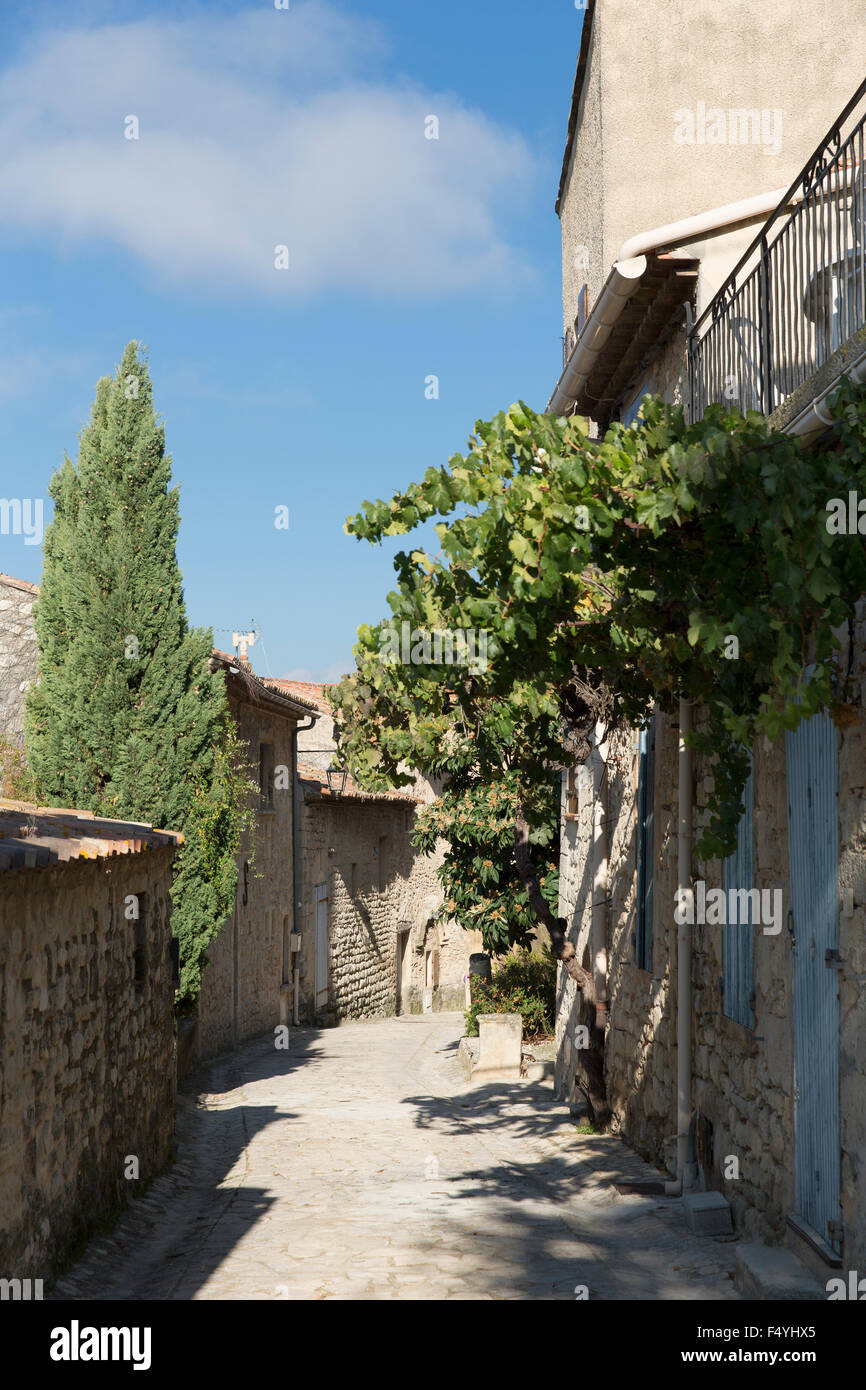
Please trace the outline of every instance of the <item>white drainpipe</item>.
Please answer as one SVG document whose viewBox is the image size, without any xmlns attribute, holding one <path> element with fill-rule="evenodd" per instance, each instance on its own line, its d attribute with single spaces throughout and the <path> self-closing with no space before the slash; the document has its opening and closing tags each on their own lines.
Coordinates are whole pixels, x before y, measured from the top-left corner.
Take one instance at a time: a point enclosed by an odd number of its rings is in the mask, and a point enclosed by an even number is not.
<svg viewBox="0 0 866 1390">
<path fill-rule="evenodd" d="M 840 377 L 836 374 L 830 386 L 826 388 L 797 415 L 791 422 L 784 426 L 785 432 L 799 436 L 805 439 L 822 432 L 834 422 L 826 407 L 827 400 L 839 387 Z M 866 377 L 866 348 L 842 369 L 855 384 L 862 384 Z"/>
<path fill-rule="evenodd" d="M 735 202 L 631 237 L 620 247 L 609 275 L 565 366 L 546 408 L 547 413 L 564 414 L 569 411 L 580 394 L 603 346 L 610 336 L 628 300 L 637 290 L 647 267 L 646 255 L 664 248 L 697 240 L 708 233 L 770 215 L 778 206 L 788 189 L 777 189 L 770 192 Z M 803 199 L 799 189 L 789 198 L 792 206 Z"/>
<path fill-rule="evenodd" d="M 608 743 L 599 741 L 604 729 L 599 723 L 596 727 L 596 740 L 594 752 L 593 845 L 593 888 L 590 942 L 597 1026 L 605 1029 L 608 1018 L 608 1001 L 607 938 L 606 928 L 608 887 L 608 862 L 606 836 L 607 800 L 606 762 L 608 749 Z"/>
<path fill-rule="evenodd" d="M 679 1195 L 693 1183 L 693 1174 L 689 1169 L 689 1134 L 691 1118 L 691 1023 L 692 1001 L 691 962 L 692 944 L 690 923 L 684 922 L 678 925 L 677 970 L 677 1155 L 675 1180 L 665 1183 L 665 1191 L 670 1195 Z M 685 743 L 685 735 L 692 730 L 693 709 L 689 702 L 680 699 L 679 710 L 677 869 L 678 903 L 683 903 L 682 891 L 692 889 L 691 877 L 693 794 L 693 752 Z"/>
<path fill-rule="evenodd" d="M 599 297 L 567 362 L 547 407 L 547 413 L 564 414 L 581 393 L 601 351 L 617 323 L 628 300 L 638 289 L 647 267 L 646 257 L 642 256 L 618 262 L 613 266 Z"/>
</svg>

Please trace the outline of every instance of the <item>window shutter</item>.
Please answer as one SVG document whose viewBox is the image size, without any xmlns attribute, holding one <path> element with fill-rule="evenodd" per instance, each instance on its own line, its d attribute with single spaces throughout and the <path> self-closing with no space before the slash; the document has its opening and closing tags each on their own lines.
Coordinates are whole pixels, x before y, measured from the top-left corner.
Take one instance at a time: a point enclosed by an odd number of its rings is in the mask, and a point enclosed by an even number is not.
<svg viewBox="0 0 866 1390">
<path fill-rule="evenodd" d="M 753 774 L 751 770 L 743 794 L 744 812 L 738 825 L 736 850 L 723 862 L 723 886 L 728 909 L 723 932 L 723 1011 L 726 1016 L 749 1028 L 754 1028 L 754 915 L 752 899 L 748 900 L 748 921 L 735 923 L 728 920 L 731 916 L 732 891 L 754 889 L 754 789 Z"/>
</svg>

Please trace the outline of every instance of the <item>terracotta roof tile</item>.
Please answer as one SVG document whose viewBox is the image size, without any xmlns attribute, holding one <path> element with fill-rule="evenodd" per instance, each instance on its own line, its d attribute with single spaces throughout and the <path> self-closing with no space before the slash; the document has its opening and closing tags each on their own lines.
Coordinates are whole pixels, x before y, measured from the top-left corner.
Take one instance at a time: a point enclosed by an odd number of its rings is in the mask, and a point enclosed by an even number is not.
<svg viewBox="0 0 866 1390">
<path fill-rule="evenodd" d="M 150 824 L 98 817 L 85 810 L 51 807 L 0 799 L 0 869 L 33 868 L 70 860 L 91 859 L 139 853 L 145 850 L 179 846 L 183 841 L 183 833 L 156 829 Z"/>
<path fill-rule="evenodd" d="M 0 584 L 5 585 L 35 594 L 39 593 L 39 586 L 30 582 L 15 578 L 3 572 L 0 572 Z"/>
<path fill-rule="evenodd" d="M 321 683 L 296 681 L 285 678 L 268 679 L 268 683 L 286 693 L 313 703 L 320 710 L 327 713 L 331 713 L 331 707 L 324 696 L 325 685 Z"/>
<path fill-rule="evenodd" d="M 393 801 L 416 805 L 420 800 L 410 792 L 400 791 L 378 792 L 367 792 L 358 787 L 351 779 L 347 779 L 344 790 L 339 799 L 370 802 Z M 298 774 L 301 782 L 314 799 L 337 800 L 330 791 L 325 770 L 298 761 Z"/>
<path fill-rule="evenodd" d="M 297 693 L 283 687 L 282 683 L 272 678 L 257 676 L 253 671 L 249 661 L 243 661 L 237 656 L 213 647 L 211 659 L 211 669 L 215 670 L 221 662 L 224 666 L 235 668 L 238 674 L 237 679 L 251 681 L 253 690 L 257 686 L 261 691 L 282 697 L 297 708 L 316 713 L 321 712 L 319 705 Z"/>
</svg>

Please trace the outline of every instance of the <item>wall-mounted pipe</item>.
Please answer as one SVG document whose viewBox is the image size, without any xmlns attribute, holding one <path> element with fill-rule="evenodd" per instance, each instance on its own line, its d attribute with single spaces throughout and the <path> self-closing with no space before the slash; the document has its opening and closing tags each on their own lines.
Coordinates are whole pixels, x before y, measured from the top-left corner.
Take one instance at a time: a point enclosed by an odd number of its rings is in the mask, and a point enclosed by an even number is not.
<svg viewBox="0 0 866 1390">
<path fill-rule="evenodd" d="M 632 236 L 620 247 L 608 277 L 590 313 L 546 407 L 547 414 L 566 414 L 581 393 L 602 348 L 610 336 L 627 302 L 636 291 L 647 268 L 646 256 L 670 247 L 687 244 L 711 233 L 767 216 L 776 210 L 789 190 L 778 189 L 748 198 Z M 795 191 L 790 196 L 791 207 L 802 200 L 802 193 Z"/>
<path fill-rule="evenodd" d="M 615 263 L 569 358 L 546 408 L 547 413 L 564 414 L 580 395 L 601 351 L 617 323 L 627 302 L 640 286 L 641 279 L 647 267 L 647 260 L 643 256 Z"/>
</svg>

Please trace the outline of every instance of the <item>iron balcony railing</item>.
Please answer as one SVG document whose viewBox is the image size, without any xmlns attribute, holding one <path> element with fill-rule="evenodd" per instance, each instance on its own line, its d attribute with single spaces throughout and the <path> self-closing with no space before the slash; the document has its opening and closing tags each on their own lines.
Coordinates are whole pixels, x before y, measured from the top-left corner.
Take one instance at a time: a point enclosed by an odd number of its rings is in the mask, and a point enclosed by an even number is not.
<svg viewBox="0 0 866 1390">
<path fill-rule="evenodd" d="M 690 419 L 699 419 L 710 403 L 718 402 L 771 414 L 866 322 L 866 185 L 864 181 L 864 127 L 866 123 L 866 85 L 864 81 L 728 278 L 691 329 L 688 342 Z"/>
</svg>

